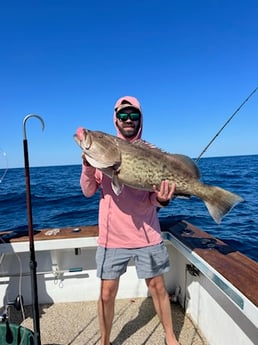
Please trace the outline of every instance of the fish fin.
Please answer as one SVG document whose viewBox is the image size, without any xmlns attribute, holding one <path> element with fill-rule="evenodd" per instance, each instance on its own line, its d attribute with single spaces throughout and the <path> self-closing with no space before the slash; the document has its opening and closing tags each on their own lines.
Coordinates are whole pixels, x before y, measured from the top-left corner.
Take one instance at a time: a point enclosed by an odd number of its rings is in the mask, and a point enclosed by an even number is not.
<svg viewBox="0 0 258 345">
<path fill-rule="evenodd" d="M 134 141 L 131 143 L 135 146 L 147 146 L 145 147 L 156 149 L 161 151 L 162 150 L 157 147 L 157 146 L 142 139 L 138 139 Z"/>
<path fill-rule="evenodd" d="M 187 194 L 180 194 L 174 193 L 174 197 L 176 198 L 183 199 L 190 199 L 191 197 L 191 195 Z"/>
<path fill-rule="evenodd" d="M 179 166 L 178 165 L 180 161 L 185 171 L 187 168 L 187 173 L 188 171 L 189 175 L 198 179 L 200 179 L 201 175 L 199 168 L 195 162 L 189 157 L 185 155 L 179 154 L 172 154 L 167 152 L 148 142 L 144 140 L 140 139 L 137 140 L 131 143 L 133 145 L 143 149 L 147 147 L 152 153 L 160 155 L 160 154 L 165 155 L 168 160 L 173 163 L 174 161 L 175 166 Z"/>
<path fill-rule="evenodd" d="M 118 173 L 117 171 L 113 173 L 112 180 L 111 184 L 113 192 L 117 195 L 118 195 L 122 192 L 123 186 L 123 184 L 121 184 L 118 178 Z"/>
<path fill-rule="evenodd" d="M 236 194 L 230 192 L 226 190 L 219 187 L 211 186 L 209 186 L 213 193 L 213 197 L 208 200 L 208 197 L 204 202 L 211 216 L 217 224 L 219 224 L 224 216 L 236 205 L 240 202 L 244 202 L 244 199 Z"/>
<path fill-rule="evenodd" d="M 184 167 L 184 169 L 188 169 L 189 173 L 190 174 L 195 176 L 195 178 L 200 179 L 201 175 L 199 168 L 195 162 L 189 157 L 185 155 L 179 154 L 168 154 L 168 159 L 173 160 L 181 161 L 183 163 Z"/>
</svg>

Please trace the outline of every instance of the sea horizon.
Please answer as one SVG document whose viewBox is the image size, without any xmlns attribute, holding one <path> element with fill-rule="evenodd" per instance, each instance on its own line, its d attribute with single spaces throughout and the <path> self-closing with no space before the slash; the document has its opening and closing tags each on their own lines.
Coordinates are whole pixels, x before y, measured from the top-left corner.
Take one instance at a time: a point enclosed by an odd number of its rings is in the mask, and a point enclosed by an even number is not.
<svg viewBox="0 0 258 345">
<path fill-rule="evenodd" d="M 202 157 L 198 163 L 202 176 L 202 182 L 218 186 L 240 195 L 245 200 L 233 208 L 223 219 L 221 224 L 216 224 L 211 218 L 204 204 L 201 200 L 194 197 L 189 200 L 177 199 L 171 201 L 169 206 L 162 208 L 159 212 L 159 217 L 163 219 L 170 217 L 179 217 L 188 221 L 202 230 L 230 245 L 254 260 L 258 261 L 258 199 L 256 195 L 258 188 L 258 176 L 257 172 L 258 162 L 258 155 L 248 155 L 209 157 Z M 33 218 L 33 226 L 35 230 L 50 228 L 98 224 L 98 213 L 99 193 L 90 198 L 84 197 L 79 184 L 81 169 L 81 163 L 77 164 L 31 167 L 30 177 Z M 0 231 L 25 231 L 29 228 L 27 224 L 26 185 L 24 168 L 9 168 L 3 180 L 0 184 Z"/>
<path fill-rule="evenodd" d="M 80 161 L 79 163 L 71 163 L 55 164 L 37 165 L 29 164 L 29 168 L 37 168 L 54 167 L 73 166 L 77 165 L 81 165 Z M 211 156 L 205 157 L 201 157 L 200 160 L 203 159 L 223 158 L 250 156 L 257 156 L 258 154 L 258 153 L 253 153 L 251 154 L 246 154 L 228 155 Z M 0 172 L 2 170 L 16 169 L 20 169 L 24 168 L 24 164 L 23 166 L 15 167 L 9 167 L 9 166 L 6 168 L 0 168 Z M 193 160 L 195 161 L 199 158 L 197 157 L 189 157 Z"/>
</svg>

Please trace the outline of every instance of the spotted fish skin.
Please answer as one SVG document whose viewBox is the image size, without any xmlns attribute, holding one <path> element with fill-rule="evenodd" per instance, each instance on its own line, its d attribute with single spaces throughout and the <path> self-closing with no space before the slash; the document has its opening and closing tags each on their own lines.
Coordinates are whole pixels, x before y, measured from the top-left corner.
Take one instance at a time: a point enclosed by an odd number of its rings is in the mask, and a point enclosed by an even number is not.
<svg viewBox="0 0 258 345">
<path fill-rule="evenodd" d="M 112 179 L 112 187 L 115 193 L 119 194 L 124 184 L 133 188 L 149 191 L 153 191 L 153 185 L 159 186 L 164 179 L 176 184 L 175 195 L 194 196 L 200 198 L 205 204 L 211 216 L 219 224 L 221 220 L 235 205 L 243 200 L 240 196 L 219 187 L 207 185 L 200 180 L 200 170 L 193 160 L 184 155 L 167 153 L 156 147 L 141 140 L 136 141 L 131 143 L 119 138 L 100 131 L 92 131 L 81 127 L 74 136 L 74 139 L 84 152 L 88 161 L 92 166 L 97 168 Z"/>
</svg>

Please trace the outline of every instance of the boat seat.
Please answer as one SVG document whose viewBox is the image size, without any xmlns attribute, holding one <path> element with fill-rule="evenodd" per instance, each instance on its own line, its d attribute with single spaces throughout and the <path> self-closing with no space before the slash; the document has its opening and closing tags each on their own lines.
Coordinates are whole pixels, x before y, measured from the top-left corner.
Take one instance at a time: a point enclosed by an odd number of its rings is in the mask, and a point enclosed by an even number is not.
<svg viewBox="0 0 258 345">
<path fill-rule="evenodd" d="M 3 345 L 33 345 L 34 343 L 34 333 L 30 330 L 22 326 L 15 324 L 10 323 L 7 321 L 0 323 L 0 344 Z"/>
</svg>

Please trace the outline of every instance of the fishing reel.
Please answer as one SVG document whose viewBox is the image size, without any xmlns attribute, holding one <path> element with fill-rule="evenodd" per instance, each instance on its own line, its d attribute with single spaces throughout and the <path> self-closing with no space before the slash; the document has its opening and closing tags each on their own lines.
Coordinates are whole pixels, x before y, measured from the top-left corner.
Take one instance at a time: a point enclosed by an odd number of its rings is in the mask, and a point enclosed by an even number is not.
<svg viewBox="0 0 258 345">
<path fill-rule="evenodd" d="M 2 315 L 0 315 L 0 322 L 5 322 L 8 318 L 8 310 L 10 306 L 12 306 L 18 311 L 20 311 L 23 305 L 23 296 L 18 294 L 14 301 L 8 301 L 6 306 L 5 307 L 4 311 Z"/>
</svg>

